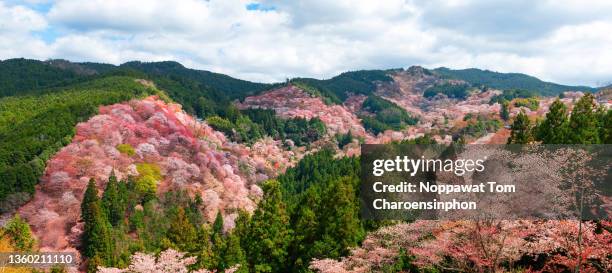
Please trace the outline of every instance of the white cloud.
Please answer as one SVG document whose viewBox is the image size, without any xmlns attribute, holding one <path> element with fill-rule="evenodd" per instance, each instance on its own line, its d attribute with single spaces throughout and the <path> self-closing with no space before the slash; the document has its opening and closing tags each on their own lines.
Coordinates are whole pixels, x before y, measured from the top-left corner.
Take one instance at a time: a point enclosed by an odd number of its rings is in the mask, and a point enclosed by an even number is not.
<svg viewBox="0 0 612 273">
<path fill-rule="evenodd" d="M 189 67 L 211 70 L 246 79 L 262 81 L 283 81 L 286 77 L 309 76 L 326 78 L 347 70 L 404 67 L 417 64 L 429 67 L 444 66 L 455 68 L 479 67 L 506 72 L 523 72 L 548 80 L 571 84 L 593 84 L 612 80 L 612 54 L 608 49 L 612 28 L 612 1 L 594 1 L 586 5 L 581 1 L 495 1 L 445 1 L 393 0 L 383 2 L 367 1 L 260 1 L 261 10 L 247 10 L 246 6 L 253 1 L 155 0 L 128 1 L 122 0 L 60 0 L 52 3 L 47 13 L 28 8 L 28 3 L 0 4 L 0 57 L 64 58 L 77 61 L 98 61 L 118 64 L 130 60 L 158 61 L 163 60 L 176 60 Z M 39 33 L 52 30 L 59 36 L 45 43 L 39 37 Z"/>
<path fill-rule="evenodd" d="M 0 1 L 0 58 L 5 58 L 18 56 L 21 54 L 38 57 L 45 57 L 48 53 L 43 42 L 35 37 L 32 36 L 32 32 L 44 30 L 47 26 L 47 22 L 43 16 L 28 8 L 23 6 L 9 6 Z"/>
</svg>

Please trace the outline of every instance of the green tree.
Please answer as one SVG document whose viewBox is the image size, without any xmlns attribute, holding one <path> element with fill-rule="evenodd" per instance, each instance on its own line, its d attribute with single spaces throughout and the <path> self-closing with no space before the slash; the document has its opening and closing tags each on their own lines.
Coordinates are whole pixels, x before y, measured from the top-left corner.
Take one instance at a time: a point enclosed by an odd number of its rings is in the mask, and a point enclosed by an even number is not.
<svg viewBox="0 0 612 273">
<path fill-rule="evenodd" d="M 170 227 L 167 233 L 168 239 L 178 247 L 181 251 L 185 251 L 190 252 L 196 249 L 196 245 L 197 235 L 196 230 L 186 216 L 185 211 L 182 207 L 179 207 L 175 217 L 171 223 Z"/>
<path fill-rule="evenodd" d="M 546 144 L 563 144 L 567 142 L 568 128 L 568 118 L 567 107 L 558 99 L 551 104 L 549 111 L 546 115 L 545 120 L 537 126 L 536 135 L 537 139 L 541 141 Z"/>
<path fill-rule="evenodd" d="M 216 216 L 215 220 L 213 224 L 213 233 L 222 234 L 223 232 L 223 226 L 224 224 L 222 215 L 220 211 L 219 211 Z"/>
<path fill-rule="evenodd" d="M 237 272 L 243 273 L 247 273 L 248 269 L 246 259 L 246 255 L 240 244 L 240 238 L 237 234 L 231 233 L 225 239 L 226 243 L 226 247 L 223 253 L 223 267 L 219 267 L 218 270 L 223 270 L 233 266 L 237 264 L 241 264 Z"/>
<path fill-rule="evenodd" d="M 20 218 L 19 214 L 15 214 L 15 216 L 8 222 L 4 228 L 4 234 L 9 237 L 13 245 L 17 251 L 31 251 L 35 244 L 35 240 L 32 236 L 32 233 L 29 224 Z"/>
<path fill-rule="evenodd" d="M 113 261 L 112 258 L 113 256 L 114 244 L 112 236 L 112 228 L 100 206 L 99 201 L 95 201 L 88 204 L 89 219 L 85 222 L 85 226 L 83 234 L 84 250 L 84 255 L 90 258 L 99 257 L 104 265 L 112 265 Z"/>
<path fill-rule="evenodd" d="M 323 241 L 330 241 L 322 247 L 324 251 L 318 253 L 327 257 L 338 258 L 343 255 L 347 254 L 348 248 L 356 245 L 365 234 L 358 217 L 359 209 L 354 190 L 359 183 L 356 177 L 342 177 L 339 179 L 333 180 L 328 188 L 322 201 L 322 206 L 319 219 L 323 224 L 321 228 L 323 235 Z"/>
<path fill-rule="evenodd" d="M 214 268 L 216 265 L 216 256 L 213 250 L 211 239 L 211 229 L 209 225 L 203 224 L 197 231 L 197 247 L 194 252 L 197 256 L 197 261 L 196 268 Z"/>
<path fill-rule="evenodd" d="M 532 128 L 531 123 L 528 117 L 525 113 L 521 111 L 515 118 L 513 123 L 511 127 L 511 135 L 508 140 L 508 144 L 525 144 L 529 143 L 533 140 L 532 133 Z"/>
<path fill-rule="evenodd" d="M 125 201 L 120 196 L 119 184 L 113 170 L 110 176 L 105 190 L 102 197 L 102 204 L 109 221 L 113 226 L 117 226 L 124 218 L 126 207 Z"/>
<path fill-rule="evenodd" d="M 278 182 L 274 180 L 264 183 L 264 195 L 252 217 L 248 235 L 247 246 L 247 255 L 249 262 L 250 270 L 254 272 L 284 272 L 287 267 L 287 263 L 288 247 L 291 241 L 292 231 L 289 227 L 289 220 L 281 194 Z"/>
<path fill-rule="evenodd" d="M 81 217 L 82 221 L 86 222 L 92 222 L 91 217 L 90 204 L 95 203 L 99 201 L 98 194 L 98 192 L 95 180 L 92 178 L 90 178 L 81 204 Z"/>
<path fill-rule="evenodd" d="M 500 117 L 505 121 L 508 121 L 510 117 L 509 110 L 509 103 L 507 100 L 503 100 L 501 103 Z"/>
<path fill-rule="evenodd" d="M 601 113 L 600 116 L 599 127 L 600 135 L 600 139 L 602 143 L 607 144 L 612 144 L 612 109 L 609 109 L 609 110 Z"/>
<path fill-rule="evenodd" d="M 595 144 L 600 143 L 598 127 L 598 123 L 595 111 L 596 104 L 593 94 L 588 93 L 579 99 L 572 110 L 569 123 L 570 132 L 568 138 L 568 143 L 575 144 Z"/>
</svg>

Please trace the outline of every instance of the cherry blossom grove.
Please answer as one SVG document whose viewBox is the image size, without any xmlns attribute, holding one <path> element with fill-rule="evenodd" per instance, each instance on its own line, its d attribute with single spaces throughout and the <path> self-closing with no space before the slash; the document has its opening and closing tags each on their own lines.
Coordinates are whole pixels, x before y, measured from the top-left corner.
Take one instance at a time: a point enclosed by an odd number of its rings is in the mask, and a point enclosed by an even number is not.
<svg viewBox="0 0 612 273">
<path fill-rule="evenodd" d="M 539 265 L 540 268 L 532 268 L 549 272 L 556 272 L 576 268 L 579 264 L 583 272 L 598 272 L 598 268 L 609 272 L 612 268 L 612 261 L 609 255 L 612 251 L 612 235 L 610 231 L 612 223 L 608 221 L 598 223 L 584 222 L 580 233 L 579 221 L 551 221 L 501 221 L 497 222 L 461 221 L 419 221 L 408 224 L 399 224 L 382 228 L 368 236 L 360 247 L 353 249 L 350 255 L 339 260 L 325 259 L 312 261 L 310 268 L 318 272 L 340 273 L 345 272 L 374 272 L 396 261 L 401 249 L 405 250 L 409 256 L 413 256 L 413 263 L 422 268 L 433 267 L 444 270 L 456 271 L 495 272 L 503 271 L 502 265 L 511 268 L 522 268 Z M 582 243 L 578 244 L 579 233 Z"/>
<path fill-rule="evenodd" d="M 219 210 L 225 218 L 225 229 L 232 229 L 237 208 L 252 212 L 263 193 L 257 183 L 277 175 L 298 159 L 294 152 L 283 150 L 278 142 L 268 138 L 260 140 L 250 147 L 228 141 L 224 135 L 185 113 L 178 104 L 166 103 L 155 96 L 140 100 L 100 107 L 99 114 L 77 125 L 72 143 L 62 149 L 49 161 L 34 198 L 18 212 L 27 219 L 39 241 L 42 250 L 65 250 L 74 248 L 82 231 L 82 223 L 78 222 L 80 211 L 79 205 L 90 177 L 95 179 L 100 190 L 104 188 L 112 171 L 120 180 L 130 176 L 139 177 L 139 170 L 147 168 L 160 172 L 155 182 L 158 193 L 180 189 L 186 190 L 190 195 L 201 195 L 205 207 L 204 216 L 211 222 Z"/>
</svg>

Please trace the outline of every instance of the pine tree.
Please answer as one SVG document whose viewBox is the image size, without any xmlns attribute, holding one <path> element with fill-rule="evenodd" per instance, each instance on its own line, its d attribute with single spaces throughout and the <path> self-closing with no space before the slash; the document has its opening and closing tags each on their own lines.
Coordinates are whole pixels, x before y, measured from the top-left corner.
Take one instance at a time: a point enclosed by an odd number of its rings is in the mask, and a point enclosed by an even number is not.
<svg viewBox="0 0 612 273">
<path fill-rule="evenodd" d="M 313 246 L 321 235 L 319 232 L 319 221 L 314 211 L 309 206 L 305 206 L 300 208 L 296 216 L 295 229 L 295 237 L 291 246 L 291 260 L 294 261 L 293 267 L 291 271 L 295 272 L 302 271 L 302 269 L 307 268 L 310 261 L 313 256 Z"/>
<path fill-rule="evenodd" d="M 511 135 L 508 140 L 508 144 L 527 144 L 531 142 L 533 138 L 532 135 L 532 130 L 530 121 L 527 115 L 522 111 L 515 117 L 515 118 L 513 123 L 511 127 Z"/>
<path fill-rule="evenodd" d="M 549 111 L 546 115 L 545 119 L 542 123 L 537 126 L 536 135 L 537 139 L 541 141 L 546 144 L 563 144 L 567 142 L 567 137 L 569 128 L 567 108 L 558 98 L 551 105 Z"/>
<path fill-rule="evenodd" d="M 219 211 L 216 216 L 215 220 L 213 224 L 213 234 L 222 234 L 223 232 L 223 226 L 224 224 L 222 215 L 220 211 Z"/>
<path fill-rule="evenodd" d="M 596 144 L 600 143 L 598 127 L 598 122 L 594 111 L 596 106 L 593 94 L 588 93 L 579 99 L 572 110 L 569 122 L 570 131 L 568 139 L 568 143 L 573 144 Z"/>
<path fill-rule="evenodd" d="M 510 117 L 509 112 L 509 103 L 507 100 L 503 100 L 501 104 L 500 116 L 504 121 L 508 121 Z"/>
<path fill-rule="evenodd" d="M 285 205 L 282 198 L 278 181 L 271 180 L 264 184 L 264 196 L 257 209 L 252 217 L 248 235 L 247 254 L 249 262 L 250 270 L 254 272 L 285 272 L 287 265 L 288 247 L 291 241 L 292 232 L 289 226 L 289 219 L 285 210 Z"/>
<path fill-rule="evenodd" d="M 610 109 L 605 112 L 600 114 L 599 128 L 600 136 L 601 143 L 606 144 L 612 144 L 612 109 Z"/>
<path fill-rule="evenodd" d="M 167 235 L 168 239 L 178 247 L 180 251 L 185 251 L 190 252 L 196 249 L 196 242 L 197 236 L 196 231 L 194 227 L 189 221 L 185 214 L 184 210 L 182 207 L 178 209 L 176 216 L 172 222 L 168 231 Z"/>
<path fill-rule="evenodd" d="M 120 196 L 118 182 L 113 170 L 111 174 L 102 198 L 102 204 L 109 221 L 111 225 L 116 226 L 123 220 L 125 213 L 126 208 L 124 200 Z"/>
<path fill-rule="evenodd" d="M 359 181 L 354 177 L 343 177 L 330 182 L 331 184 L 327 190 L 322 201 L 322 206 L 320 214 L 320 221 L 326 223 L 321 228 L 323 235 L 323 242 L 328 241 L 324 244 L 320 244 L 320 248 L 325 249 L 319 254 L 327 257 L 338 258 L 343 255 L 346 255 L 349 247 L 355 246 L 360 239 L 365 234 L 358 217 L 359 211 L 354 190 Z"/>
<path fill-rule="evenodd" d="M 217 268 L 220 270 L 224 270 L 233 266 L 240 263 L 240 266 L 236 272 L 243 273 L 247 273 L 248 271 L 246 259 L 246 255 L 240 244 L 240 238 L 236 233 L 231 233 L 225 239 L 226 243 L 226 247 L 223 253 L 223 267 Z"/>
<path fill-rule="evenodd" d="M 85 226 L 83 235 L 84 251 L 84 256 L 92 258 L 98 256 L 102 261 L 104 265 L 111 265 L 112 263 L 114 244 L 112 237 L 112 228 L 102 210 L 98 201 L 89 203 L 88 208 L 89 217 L 87 221 L 85 221 Z"/>
<path fill-rule="evenodd" d="M 91 218 L 90 205 L 90 204 L 95 203 L 99 201 L 98 194 L 98 192 L 95 180 L 91 178 L 88 183 L 83 199 L 81 205 L 81 220 L 87 223 L 88 222 L 92 222 Z"/>
<path fill-rule="evenodd" d="M 197 243 L 196 248 L 194 252 L 197 256 L 197 261 L 196 268 L 214 268 L 216 265 L 216 259 L 215 254 L 213 251 L 211 239 L 211 229 L 209 225 L 203 224 L 197 231 Z"/>
</svg>

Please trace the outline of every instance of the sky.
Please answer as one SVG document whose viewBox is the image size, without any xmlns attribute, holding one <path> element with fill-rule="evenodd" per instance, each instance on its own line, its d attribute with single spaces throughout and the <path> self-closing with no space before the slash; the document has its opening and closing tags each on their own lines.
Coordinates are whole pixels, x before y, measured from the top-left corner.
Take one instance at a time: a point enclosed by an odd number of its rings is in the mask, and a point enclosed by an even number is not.
<svg viewBox="0 0 612 273">
<path fill-rule="evenodd" d="M 248 80 L 267 82 L 281 81 L 294 77 L 328 78 L 348 70 L 398 68 L 419 65 L 431 68 L 443 66 L 456 69 L 472 67 L 502 72 L 517 72 L 529 74 L 544 80 L 565 84 L 599 86 L 612 84 L 612 1 L 606 0 L 527 0 L 496 1 L 482 0 L 387 0 L 381 1 L 315 0 L 311 1 L 153 0 L 0 0 L 0 59 L 23 57 L 43 60 L 60 58 L 75 61 L 86 61 L 119 64 L 131 60 L 150 61 L 175 60 L 190 68 L 209 70 Z"/>
</svg>

